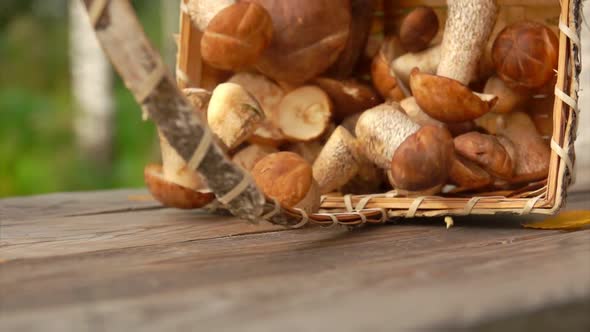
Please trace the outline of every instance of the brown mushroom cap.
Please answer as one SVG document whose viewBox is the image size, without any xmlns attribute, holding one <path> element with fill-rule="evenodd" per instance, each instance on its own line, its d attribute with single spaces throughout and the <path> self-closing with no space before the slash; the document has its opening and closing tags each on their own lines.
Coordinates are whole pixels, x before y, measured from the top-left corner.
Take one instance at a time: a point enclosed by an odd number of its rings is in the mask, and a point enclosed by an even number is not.
<svg viewBox="0 0 590 332">
<path fill-rule="evenodd" d="M 295 84 L 301 84 L 320 74 L 333 65 L 348 42 L 351 14 L 350 0 L 307 0 L 287 1 L 265 0 L 250 0 L 261 5 L 270 13 L 273 23 L 273 37 L 270 45 L 265 51 L 256 66 L 259 71 L 276 81 L 280 81 Z"/>
<path fill-rule="evenodd" d="M 428 125 L 423 127 L 414 134 L 408 137 L 399 147 L 394 154 L 391 164 L 391 176 L 395 187 L 401 189 L 409 191 L 420 191 L 435 187 L 444 184 L 447 180 L 454 156 L 453 138 L 447 129 L 437 126 Z"/>
<path fill-rule="evenodd" d="M 537 88 L 542 86 L 551 80 L 555 75 L 554 71 L 557 65 L 559 50 L 559 41 L 553 31 L 543 24 L 529 21 L 518 22 L 508 26 L 502 30 L 494 42 L 492 54 L 495 67 L 498 74 L 503 80 L 529 88 Z"/>
<path fill-rule="evenodd" d="M 313 181 L 312 169 L 311 165 L 300 156 L 295 153 L 289 152 L 279 152 L 267 156 L 260 160 L 253 168 L 251 173 L 258 187 L 268 196 L 277 200 L 282 206 L 293 207 L 303 200 L 311 189 Z"/>
<path fill-rule="evenodd" d="M 270 43 L 273 33 L 272 20 L 268 12 L 259 4 L 248 2 L 239 2 L 222 10 L 211 20 L 204 33 L 201 40 L 201 54 L 204 61 L 216 68 L 227 70 L 236 70 L 253 64 L 258 60 L 262 53 Z"/>
<path fill-rule="evenodd" d="M 456 152 L 467 159 L 476 163 L 492 174 L 503 179 L 510 179 L 514 171 L 514 162 L 504 147 L 495 136 L 483 134 L 476 132 L 471 132 L 459 136 L 454 139 L 454 144 Z"/>
<path fill-rule="evenodd" d="M 480 189 L 491 185 L 494 181 L 491 175 L 474 163 L 456 154 L 449 172 L 449 180 L 458 186 L 457 191 L 464 191 Z"/>
<path fill-rule="evenodd" d="M 490 111 L 498 98 L 493 98 L 489 101 L 485 101 L 480 97 L 472 92 L 468 87 L 455 80 L 444 77 L 422 73 L 414 69 L 411 75 L 410 83 L 411 89 L 417 103 L 422 109 L 425 112 L 433 118 L 446 123 L 451 123 L 462 122 L 476 119 Z"/>
<path fill-rule="evenodd" d="M 439 23 L 437 15 L 431 7 L 417 7 L 405 16 L 400 25 L 399 32 L 401 44 L 410 52 L 417 52 L 426 49 L 439 30 Z"/>
<path fill-rule="evenodd" d="M 194 209 L 201 208 L 212 202 L 215 198 L 215 194 L 207 190 L 197 191 L 187 188 L 166 180 L 163 173 L 162 166 L 153 164 L 145 166 L 144 173 L 144 180 L 150 192 L 154 197 L 157 200 L 166 206 L 182 209 Z"/>
</svg>

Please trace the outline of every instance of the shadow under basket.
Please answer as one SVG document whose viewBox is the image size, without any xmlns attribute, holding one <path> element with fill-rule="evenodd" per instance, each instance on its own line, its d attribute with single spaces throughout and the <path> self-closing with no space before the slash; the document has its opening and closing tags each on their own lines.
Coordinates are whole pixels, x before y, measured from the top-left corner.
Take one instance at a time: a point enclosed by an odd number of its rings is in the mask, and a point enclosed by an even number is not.
<svg viewBox="0 0 590 332">
<path fill-rule="evenodd" d="M 249 176 L 229 161 L 213 139 L 207 125 L 192 115 L 190 105 L 179 89 L 194 87 L 213 88 L 227 78 L 220 75 L 201 61 L 199 44 L 202 33 L 192 25 L 186 9 L 186 0 L 181 0 L 180 34 L 175 82 L 157 53 L 148 41 L 127 0 L 84 0 L 99 39 L 110 59 L 145 112 L 157 125 L 159 131 L 190 167 L 197 170 L 205 177 L 220 203 L 238 217 L 251 220 L 263 219 L 289 227 L 300 227 L 310 223 L 328 227 L 337 224 L 352 226 L 368 223 L 380 223 L 393 218 L 400 217 L 509 214 L 555 214 L 564 203 L 568 187 L 574 180 L 574 148 L 579 112 L 577 104 L 578 80 L 581 69 L 580 52 L 581 0 L 497 0 L 500 7 L 499 17 L 509 23 L 525 20 L 538 21 L 552 28 L 559 38 L 559 54 L 553 117 L 553 134 L 550 138 L 551 154 L 548 178 L 511 192 L 479 193 L 474 196 L 451 196 L 399 197 L 393 192 L 368 195 L 327 195 L 322 198 L 321 213 L 307 214 L 302 210 L 284 208 L 262 195 Z M 442 23 L 445 19 L 446 0 L 400 0 L 394 10 L 387 0 L 382 0 L 376 14 L 385 30 L 394 29 L 401 16 L 411 8 L 423 5 L 433 7 Z"/>
</svg>

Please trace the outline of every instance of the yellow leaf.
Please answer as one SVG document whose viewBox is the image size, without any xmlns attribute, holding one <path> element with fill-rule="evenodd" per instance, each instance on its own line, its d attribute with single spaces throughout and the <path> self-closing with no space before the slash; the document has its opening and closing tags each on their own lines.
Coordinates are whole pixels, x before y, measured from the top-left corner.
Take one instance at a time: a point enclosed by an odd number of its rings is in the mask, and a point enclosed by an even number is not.
<svg viewBox="0 0 590 332">
<path fill-rule="evenodd" d="M 539 222 L 529 223 L 523 223 L 522 226 L 526 228 L 542 229 L 549 230 L 570 230 L 579 229 L 585 227 L 590 226 L 590 210 L 575 210 L 571 211 L 567 211 Z"/>
</svg>

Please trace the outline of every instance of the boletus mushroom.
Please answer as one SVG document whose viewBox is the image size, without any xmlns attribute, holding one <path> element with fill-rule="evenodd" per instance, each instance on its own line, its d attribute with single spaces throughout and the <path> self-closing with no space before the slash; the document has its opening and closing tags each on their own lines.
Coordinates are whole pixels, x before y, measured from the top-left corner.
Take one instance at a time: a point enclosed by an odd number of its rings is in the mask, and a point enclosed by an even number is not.
<svg viewBox="0 0 590 332">
<path fill-rule="evenodd" d="M 500 78 L 507 82 L 527 88 L 537 88 L 541 87 L 551 80 L 555 75 L 554 71 L 557 66 L 559 42 L 553 31 L 543 24 L 528 21 L 514 23 L 502 30 L 494 42 L 492 53 L 493 63 Z"/>
<path fill-rule="evenodd" d="M 280 152 L 275 148 L 267 145 L 251 144 L 240 150 L 235 154 L 233 155 L 232 160 L 233 162 L 247 171 L 251 171 L 258 161 L 259 161 L 270 154 Z"/>
<path fill-rule="evenodd" d="M 237 70 L 254 64 L 258 60 L 262 53 L 270 43 L 273 31 L 271 18 L 265 9 L 256 3 L 248 2 L 238 2 L 220 11 L 210 22 L 204 32 L 200 43 L 201 49 L 201 55 L 204 61 L 213 67 L 224 70 Z"/>
<path fill-rule="evenodd" d="M 273 37 L 270 45 L 263 53 L 256 66 L 259 71 L 273 80 L 295 84 L 301 84 L 322 73 L 334 64 L 346 46 L 349 36 L 351 20 L 351 11 L 350 0 L 307 0 L 287 1 L 265 0 L 250 0 L 261 5 L 270 13 L 273 23 Z"/>
<path fill-rule="evenodd" d="M 437 192 L 447 181 L 454 157 L 453 139 L 449 131 L 445 127 L 427 125 L 421 128 L 405 140 L 394 153 L 391 163 L 391 179 L 395 188 L 409 193 L 416 192 Z"/>
<path fill-rule="evenodd" d="M 149 190 L 153 197 L 165 206 L 183 209 L 194 209 L 201 208 L 211 203 L 215 198 L 214 193 L 207 189 L 203 188 L 195 189 L 189 188 L 171 181 L 165 176 L 161 165 L 151 164 L 144 167 L 144 180 Z M 200 183 L 197 187 L 201 187 Z"/>
<path fill-rule="evenodd" d="M 308 213 L 316 212 L 319 208 L 320 202 L 320 194 L 317 182 L 314 180 L 311 165 L 300 156 L 291 152 L 279 152 L 267 156 L 260 160 L 253 168 L 251 173 L 257 185 L 268 197 L 276 199 L 282 207 L 293 208 L 298 208 L 302 209 Z"/>
<path fill-rule="evenodd" d="M 421 127 L 407 117 L 398 103 L 394 102 L 386 102 L 362 113 L 356 124 L 355 133 L 359 144 L 359 148 L 365 157 L 383 169 L 389 169 L 394 154 L 396 150 L 408 137 L 416 132 Z"/>
</svg>

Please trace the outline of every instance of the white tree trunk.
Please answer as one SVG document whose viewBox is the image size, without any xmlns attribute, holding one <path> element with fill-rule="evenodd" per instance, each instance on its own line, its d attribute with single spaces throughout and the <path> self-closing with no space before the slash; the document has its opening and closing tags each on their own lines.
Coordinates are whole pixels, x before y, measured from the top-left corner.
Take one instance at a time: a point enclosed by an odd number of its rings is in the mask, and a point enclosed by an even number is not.
<svg viewBox="0 0 590 332">
<path fill-rule="evenodd" d="M 92 161 L 108 166 L 112 158 L 113 118 L 112 69 L 102 50 L 99 45 L 89 21 L 88 17 L 79 0 L 70 0 L 70 57 L 73 95 L 76 107 L 75 130 L 82 155 Z"/>
<path fill-rule="evenodd" d="M 577 183 L 572 188 L 573 191 L 590 190 L 590 154 L 587 152 L 590 151 L 590 30 L 588 26 L 588 20 L 582 24 L 582 34 L 581 38 L 582 44 L 582 70 L 580 82 L 579 106 L 581 110 L 580 115 L 580 121 L 578 131 L 578 137 L 575 144 L 576 152 Z M 590 4 L 583 5 L 583 17 L 590 20 Z"/>
</svg>

